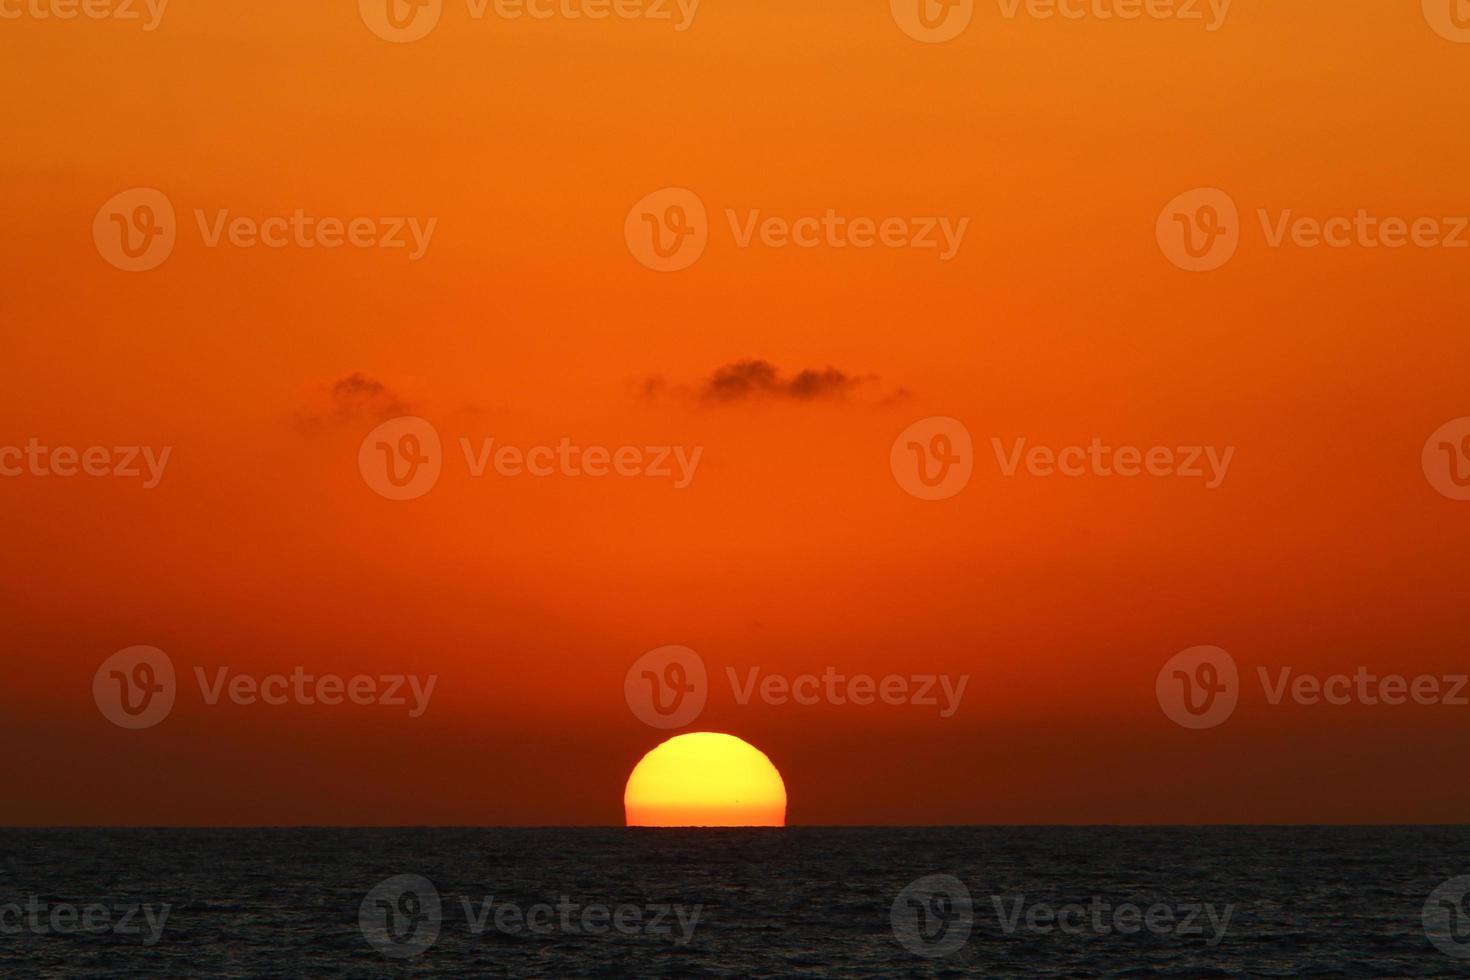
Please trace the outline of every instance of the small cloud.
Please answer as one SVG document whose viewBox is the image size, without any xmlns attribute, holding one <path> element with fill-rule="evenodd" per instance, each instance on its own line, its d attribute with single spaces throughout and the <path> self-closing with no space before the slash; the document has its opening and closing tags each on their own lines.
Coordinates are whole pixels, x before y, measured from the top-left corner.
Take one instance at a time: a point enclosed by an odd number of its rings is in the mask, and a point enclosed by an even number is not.
<svg viewBox="0 0 1470 980">
<path fill-rule="evenodd" d="M 717 368 L 706 382 L 703 391 L 705 397 L 726 400 L 742 398 L 756 393 L 769 392 L 777 388 L 777 369 L 765 360 L 745 360 Z"/>
<path fill-rule="evenodd" d="M 355 372 L 321 388 L 315 407 L 297 413 L 296 426 L 302 430 L 314 429 L 330 423 L 347 423 L 378 422 L 409 413 L 409 405 L 383 383 L 360 372 Z"/>
<path fill-rule="evenodd" d="M 821 371 L 803 370 L 787 385 L 786 390 L 793 398 L 817 398 L 842 394 L 862 381 L 850 377 L 838 370 L 829 366 Z"/>
<path fill-rule="evenodd" d="M 356 372 L 335 382 L 330 391 L 339 413 L 348 416 L 368 415 L 383 419 L 403 414 L 407 409 L 400 399 L 380 381 Z"/>
<path fill-rule="evenodd" d="M 841 398 L 859 386 L 877 379 L 874 375 L 856 377 L 830 366 L 820 370 L 806 369 L 789 378 L 782 375 L 780 370 L 769 362 L 761 359 L 747 359 L 718 367 L 700 388 L 701 397 L 707 400 L 728 402 L 763 396 L 808 400 Z"/>
<path fill-rule="evenodd" d="M 914 397 L 912 392 L 905 387 L 900 387 L 882 398 L 881 404 L 886 405 L 896 405 L 905 403 L 909 401 Z"/>
</svg>

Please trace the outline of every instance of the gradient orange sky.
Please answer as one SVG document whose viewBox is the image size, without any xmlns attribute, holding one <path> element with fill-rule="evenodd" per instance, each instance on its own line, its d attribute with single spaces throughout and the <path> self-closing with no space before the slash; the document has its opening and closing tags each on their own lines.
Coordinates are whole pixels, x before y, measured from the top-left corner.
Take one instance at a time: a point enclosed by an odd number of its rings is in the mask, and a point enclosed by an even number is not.
<svg viewBox="0 0 1470 980">
<path fill-rule="evenodd" d="M 639 723 L 623 700 L 623 674 L 645 650 L 682 643 L 716 671 L 970 674 L 962 709 L 950 719 L 918 706 L 740 706 L 719 683 L 696 729 L 734 733 L 766 752 L 785 778 L 792 824 L 1465 821 L 1470 795 L 1453 764 L 1470 746 L 1470 707 L 1272 707 L 1248 697 L 1226 727 L 1191 733 L 1171 724 L 1154 701 L 1154 675 L 1172 654 L 1200 643 L 1227 648 L 1241 665 L 1319 672 L 1465 672 L 1465 581 L 1470 505 L 1435 494 L 1418 462 L 1430 432 L 1469 411 L 1466 250 L 1267 248 L 1254 213 L 1470 215 L 1470 142 L 1462 105 L 1470 48 L 1436 35 L 1416 3 L 1235 3 L 1220 31 L 1178 21 L 1010 20 L 981 2 L 966 33 L 946 44 L 919 44 L 897 28 L 886 3 L 704 0 L 689 31 L 647 21 L 474 21 L 453 1 L 423 41 L 390 45 L 366 30 L 354 3 L 171 4 L 156 31 L 110 20 L 0 22 L 5 232 L 0 238 L 0 445 L 171 445 L 173 458 L 156 490 L 115 479 L 0 478 L 5 683 L 0 685 L 0 824 L 620 824 L 627 773 L 665 735 Z M 92 672 L 113 652 L 140 643 L 165 649 L 180 669 L 438 674 L 432 709 L 416 720 L 386 708 L 207 706 L 188 696 L 158 728 L 129 733 L 109 725 L 91 700 Z M 693 485 L 629 479 L 471 479 L 451 457 L 435 491 L 411 503 L 384 501 L 358 475 L 358 443 L 379 421 L 410 410 L 454 440 L 704 447 Z M 949 263 L 926 251 L 736 248 L 723 209 L 970 218 L 962 249 Z M 1001 477 L 990 439 L 1237 447 L 1227 482 Z M 248 215 L 411 215 L 439 220 L 429 252 L 204 247 L 193 209 Z M 905 494 L 889 472 L 889 444 L 909 423 L 938 414 L 963 420 L 979 451 L 974 480 L 954 499 L 929 504 Z M 656 274 L 632 260 L 622 230 L 632 203 L 664 186 L 692 188 L 711 210 L 710 248 L 688 271 Z M 1243 214 L 1240 252 L 1215 273 L 1187 274 L 1167 262 L 1153 234 L 1163 204 L 1195 186 L 1226 188 Z M 138 186 L 161 189 L 179 210 L 179 246 L 159 269 L 130 275 L 105 263 L 92 243 L 92 217 L 111 195 Z M 862 378 L 840 397 L 706 399 L 700 387 L 719 367 L 748 358 Z M 378 396 L 332 394 L 355 373 L 384 385 Z"/>
</svg>

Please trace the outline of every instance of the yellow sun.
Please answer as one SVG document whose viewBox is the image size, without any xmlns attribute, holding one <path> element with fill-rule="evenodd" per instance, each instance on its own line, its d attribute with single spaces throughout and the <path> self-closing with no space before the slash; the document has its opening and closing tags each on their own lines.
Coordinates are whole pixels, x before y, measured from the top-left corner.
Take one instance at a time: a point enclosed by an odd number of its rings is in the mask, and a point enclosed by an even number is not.
<svg viewBox="0 0 1470 980">
<path fill-rule="evenodd" d="M 627 826 L 664 827 L 785 826 L 787 796 L 781 776 L 765 754 L 739 738 L 725 734 L 702 732 L 682 734 L 664 742 L 642 757 L 627 781 L 624 800 Z"/>
</svg>

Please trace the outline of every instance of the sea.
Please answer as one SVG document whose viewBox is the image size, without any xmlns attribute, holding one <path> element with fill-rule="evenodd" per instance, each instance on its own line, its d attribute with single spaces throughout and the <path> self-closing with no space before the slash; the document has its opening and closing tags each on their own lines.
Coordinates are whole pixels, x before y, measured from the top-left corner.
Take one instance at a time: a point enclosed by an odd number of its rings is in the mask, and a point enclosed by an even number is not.
<svg viewBox="0 0 1470 980">
<path fill-rule="evenodd" d="M 7 977 L 586 977 L 1470 977 L 1470 827 L 1023 827 L 714 829 L 0 829 L 0 976 Z"/>
</svg>

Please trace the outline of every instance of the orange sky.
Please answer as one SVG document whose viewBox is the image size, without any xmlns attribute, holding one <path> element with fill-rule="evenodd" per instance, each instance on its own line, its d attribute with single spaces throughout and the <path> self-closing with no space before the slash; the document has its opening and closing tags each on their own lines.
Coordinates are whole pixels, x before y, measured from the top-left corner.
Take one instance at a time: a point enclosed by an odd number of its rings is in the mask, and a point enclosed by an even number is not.
<svg viewBox="0 0 1470 980">
<path fill-rule="evenodd" d="M 0 478 L 0 612 L 8 670 L 0 712 L 0 824 L 619 824 L 624 779 L 664 735 L 635 719 L 623 697 L 624 672 L 644 652 L 671 643 L 696 649 L 718 678 L 697 729 L 734 733 L 763 749 L 785 777 L 791 823 L 1464 821 L 1470 796 L 1448 766 L 1470 746 L 1470 706 L 1268 706 L 1257 690 L 1220 729 L 1185 732 L 1159 711 L 1153 681 L 1167 658 L 1198 643 L 1223 646 L 1252 677 L 1257 667 L 1420 674 L 1466 671 L 1463 586 L 1470 506 L 1435 493 L 1419 463 L 1429 433 L 1470 411 L 1463 290 L 1470 249 L 1270 248 L 1256 215 L 1470 215 L 1470 140 L 1460 107 L 1470 48 L 1436 35 L 1416 3 L 1234 4 L 1219 31 L 1181 20 L 1007 19 L 992 1 L 949 43 L 921 44 L 900 31 L 885 4 L 703 0 L 688 31 L 650 20 L 475 20 L 454 0 L 422 41 L 390 44 L 367 30 L 354 3 L 172 3 L 153 31 L 119 20 L 17 18 L 0 23 L 6 233 L 0 236 L 0 445 L 173 447 L 157 488 L 118 478 Z M 109 725 L 90 696 L 99 663 L 135 643 L 163 648 L 181 671 L 437 674 L 431 709 L 418 719 L 381 706 L 209 706 L 187 682 L 166 722 L 136 733 Z M 468 476 L 458 438 L 510 443 L 703 447 L 696 479 L 682 491 L 663 480 Z M 739 706 L 722 680 L 726 666 L 780 673 L 969 674 L 962 708 L 948 719 L 920 706 Z M 1236 447 L 1226 481 L 1002 476 L 990 439 L 1065 447 L 1098 438 L 1115 445 Z M 950 262 L 927 250 L 738 247 L 724 211 L 796 216 L 968 217 L 963 245 Z M 438 223 L 421 260 L 400 250 L 206 247 L 193 214 L 292 215 L 413 216 Z M 431 421 L 447 444 L 444 477 L 420 500 L 385 501 L 358 474 L 358 444 L 382 420 L 408 412 Z M 889 447 L 905 426 L 932 415 L 961 419 L 976 441 L 975 477 L 949 501 L 915 500 L 889 473 Z M 1226 189 L 1242 214 L 1239 252 L 1208 274 L 1175 269 L 1154 237 L 1161 207 L 1196 186 Z M 157 187 L 178 211 L 176 250 L 156 270 L 124 273 L 99 256 L 91 231 L 99 206 L 130 187 Z M 624 244 L 624 218 L 646 193 L 688 187 L 710 211 L 708 250 L 680 273 L 644 269 Z M 710 398 L 703 387 L 719 368 L 747 358 L 855 379 L 839 393 Z M 356 374 L 383 386 L 376 394 L 333 388 Z"/>
</svg>

